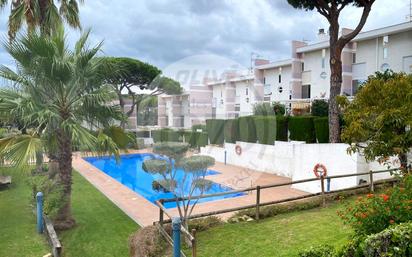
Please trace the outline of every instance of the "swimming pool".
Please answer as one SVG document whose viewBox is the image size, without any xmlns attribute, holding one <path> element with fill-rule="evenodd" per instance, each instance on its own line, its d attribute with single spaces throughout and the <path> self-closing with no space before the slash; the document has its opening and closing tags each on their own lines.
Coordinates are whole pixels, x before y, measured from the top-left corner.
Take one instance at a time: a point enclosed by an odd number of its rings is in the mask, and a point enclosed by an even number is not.
<svg viewBox="0 0 412 257">
<path fill-rule="evenodd" d="M 174 198 L 173 194 L 169 192 L 158 191 L 152 188 L 153 181 L 161 179 L 161 175 L 155 175 L 147 173 L 142 169 L 142 162 L 147 159 L 156 158 L 157 156 L 153 154 L 129 154 L 129 155 L 120 155 L 120 162 L 116 162 L 115 157 L 89 157 L 83 158 L 88 162 L 108 175 L 140 195 L 152 203 L 159 199 Z M 232 191 L 233 189 L 213 182 L 211 188 L 204 193 L 209 194 Z M 243 193 L 235 193 L 222 196 L 200 199 L 199 202 L 205 202 L 222 199 L 237 197 L 243 195 Z M 184 170 L 177 169 L 175 179 L 179 182 L 183 181 Z M 177 206 L 175 202 L 165 203 L 165 208 L 173 208 Z M 215 175 L 220 173 L 212 170 L 208 170 L 207 175 Z M 185 195 L 188 190 L 189 185 L 185 189 Z M 199 192 L 195 192 L 194 195 L 199 194 Z M 188 184 L 192 183 L 188 181 Z"/>
</svg>

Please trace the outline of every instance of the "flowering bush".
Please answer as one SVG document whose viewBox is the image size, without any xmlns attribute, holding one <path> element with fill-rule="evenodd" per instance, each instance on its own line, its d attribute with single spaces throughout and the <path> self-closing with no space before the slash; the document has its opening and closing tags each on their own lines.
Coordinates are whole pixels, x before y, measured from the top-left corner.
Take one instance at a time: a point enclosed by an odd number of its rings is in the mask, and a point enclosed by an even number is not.
<svg viewBox="0 0 412 257">
<path fill-rule="evenodd" d="M 367 235 L 380 232 L 391 225 L 412 220 L 412 176 L 409 175 L 404 177 L 401 184 L 382 193 L 378 194 L 369 194 L 363 197 L 358 197 L 354 204 L 349 204 L 344 211 L 338 211 L 338 215 L 348 224 L 353 227 L 353 228 L 358 235 Z"/>
<path fill-rule="evenodd" d="M 345 245 L 340 249 L 336 250 L 331 246 L 325 245 L 316 247 L 312 247 L 306 250 L 302 251 L 297 255 L 300 257 L 376 257 L 380 256 L 402 257 L 412 256 L 412 222 L 395 225 L 376 234 L 360 237 L 356 237 Z"/>
</svg>

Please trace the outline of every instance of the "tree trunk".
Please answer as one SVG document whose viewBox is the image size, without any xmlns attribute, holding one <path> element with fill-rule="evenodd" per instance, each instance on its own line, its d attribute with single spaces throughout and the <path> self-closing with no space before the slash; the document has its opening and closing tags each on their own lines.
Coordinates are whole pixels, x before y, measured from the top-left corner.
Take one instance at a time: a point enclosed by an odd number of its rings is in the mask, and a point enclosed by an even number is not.
<svg viewBox="0 0 412 257">
<path fill-rule="evenodd" d="M 126 114 L 125 111 L 125 104 L 121 91 L 118 92 L 119 105 L 122 112 L 122 113 Z M 122 120 L 120 124 L 120 127 L 123 129 L 125 129 L 126 125 L 126 122 Z"/>
<path fill-rule="evenodd" d="M 329 143 L 340 143 L 340 135 L 339 112 L 339 107 L 337 101 L 337 97 L 340 95 L 342 83 L 342 66 L 341 55 L 343 47 L 338 44 L 339 32 L 339 24 L 337 19 L 332 21 L 331 20 L 330 29 L 330 67 L 331 73 L 329 105 Z"/>
<path fill-rule="evenodd" d="M 56 229 L 60 230 L 69 229 L 75 225 L 75 221 L 72 216 L 71 209 L 71 202 L 72 180 L 72 144 L 70 136 L 62 130 L 57 131 L 58 139 L 58 147 L 59 151 L 58 158 L 59 172 L 59 176 L 60 182 L 63 188 L 62 199 L 63 204 L 59 210 L 55 219 L 55 225 Z"/>
<path fill-rule="evenodd" d="M 404 154 L 399 154 L 399 157 L 401 168 L 405 173 L 409 172 L 408 161 L 408 159 L 407 154 L 403 153 Z"/>
</svg>

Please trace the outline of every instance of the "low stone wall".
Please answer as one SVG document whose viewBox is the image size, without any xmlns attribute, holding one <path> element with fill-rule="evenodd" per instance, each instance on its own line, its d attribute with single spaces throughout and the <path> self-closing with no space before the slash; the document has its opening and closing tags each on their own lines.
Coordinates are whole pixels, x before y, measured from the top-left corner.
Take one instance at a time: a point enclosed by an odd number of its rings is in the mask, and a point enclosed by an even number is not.
<svg viewBox="0 0 412 257">
<path fill-rule="evenodd" d="M 383 170 L 388 168 L 376 162 L 366 162 L 364 158 L 358 154 L 349 155 L 347 152 L 349 145 L 341 143 L 339 144 L 307 144 L 303 142 L 286 142 L 276 141 L 274 145 L 266 145 L 242 142 L 236 142 L 236 144 L 227 143 L 222 147 L 210 145 L 202 148 L 200 153 L 214 157 L 218 162 L 225 162 L 225 157 L 227 163 L 260 171 L 287 177 L 291 178 L 293 181 L 305 179 L 314 178 L 313 167 L 318 163 L 322 163 L 327 167 L 329 176 L 367 172 L 370 170 Z M 331 181 L 330 190 L 337 190 L 355 186 L 359 184 L 361 180 L 369 181 L 369 176 L 359 176 L 355 177 L 335 179 Z M 320 183 L 316 182 L 311 182 L 294 185 L 294 188 L 313 193 L 321 192 Z M 388 172 L 374 175 L 375 180 L 391 178 Z M 242 152 L 239 156 L 235 150 L 237 145 L 241 147 Z M 393 162 L 392 168 L 398 167 L 399 163 Z"/>
</svg>

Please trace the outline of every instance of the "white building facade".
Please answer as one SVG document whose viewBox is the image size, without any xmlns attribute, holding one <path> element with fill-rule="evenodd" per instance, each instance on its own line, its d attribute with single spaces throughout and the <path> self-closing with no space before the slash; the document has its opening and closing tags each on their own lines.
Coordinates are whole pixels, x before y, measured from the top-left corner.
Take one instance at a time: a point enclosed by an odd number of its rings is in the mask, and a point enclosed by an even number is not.
<svg viewBox="0 0 412 257">
<path fill-rule="evenodd" d="M 253 107 L 256 103 L 265 102 L 280 102 L 285 104 L 291 111 L 310 108 L 310 104 L 313 100 L 320 99 L 328 100 L 330 83 L 329 44 L 328 35 L 320 29 L 318 42 L 311 44 L 298 41 L 291 41 L 291 59 L 273 62 L 265 60 L 256 60 L 253 70 L 246 74 L 230 72 L 220 80 L 212 81 L 205 79 L 203 83 L 195 86 L 191 86 L 189 92 L 180 96 L 159 96 L 159 125 L 163 126 L 189 128 L 193 125 L 204 123 L 206 119 L 214 118 L 219 119 L 229 119 L 253 114 Z M 390 69 L 396 72 L 412 73 L 412 21 L 396 25 L 360 33 L 356 38 L 346 45 L 342 53 L 343 79 L 341 94 L 349 96 L 355 95 L 360 84 L 376 72 Z M 350 29 L 342 29 L 341 34 L 348 33 Z"/>
</svg>

